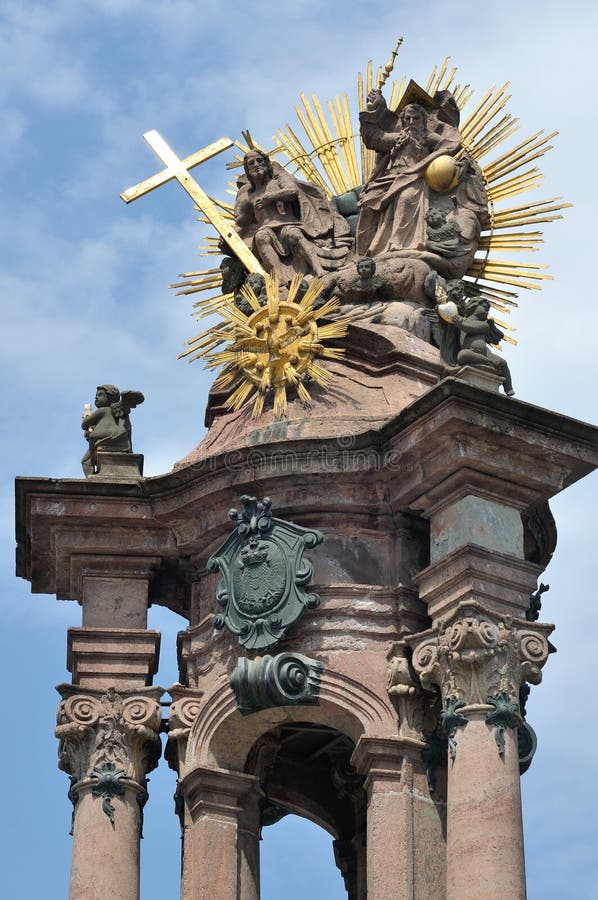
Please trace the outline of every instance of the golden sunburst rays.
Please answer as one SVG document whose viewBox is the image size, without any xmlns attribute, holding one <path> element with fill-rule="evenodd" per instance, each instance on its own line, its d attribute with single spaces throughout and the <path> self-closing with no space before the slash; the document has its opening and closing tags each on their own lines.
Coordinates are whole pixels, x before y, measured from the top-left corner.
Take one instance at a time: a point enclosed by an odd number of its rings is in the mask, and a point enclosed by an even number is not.
<svg viewBox="0 0 598 900">
<path fill-rule="evenodd" d="M 320 364 L 322 359 L 342 359 L 343 348 L 328 346 L 327 342 L 345 336 L 348 324 L 341 320 L 321 322 L 339 307 L 339 300 L 329 300 L 316 307 L 321 298 L 322 284 L 315 278 L 304 291 L 303 276 L 297 275 L 291 283 L 286 297 L 281 298 L 277 276 L 273 274 L 265 278 L 265 300 L 258 297 L 250 286 L 244 285 L 240 292 L 251 310 L 247 315 L 237 307 L 233 294 L 221 295 L 213 308 L 207 300 L 197 314 L 198 318 L 216 311 L 223 320 L 222 325 L 209 328 L 189 340 L 179 358 L 204 359 L 207 368 L 220 370 L 214 384 L 216 390 L 232 390 L 223 405 L 229 410 L 238 410 L 253 397 L 252 415 L 257 418 L 262 414 L 267 398 L 272 397 L 275 418 L 282 418 L 287 414 L 288 402 L 287 391 L 292 389 L 302 404 L 308 407 L 311 399 L 307 384 L 311 380 L 325 388 L 334 376 Z M 186 273 L 206 279 L 214 274 L 214 269 L 199 273 Z"/>
<path fill-rule="evenodd" d="M 562 211 L 571 205 L 560 198 L 516 205 L 507 205 L 516 197 L 541 186 L 542 174 L 535 164 L 552 146 L 550 142 L 557 132 L 545 134 L 542 130 L 500 152 L 520 129 L 519 121 L 506 110 L 511 97 L 508 83 L 490 89 L 476 102 L 470 103 L 475 93 L 469 84 L 461 85 L 455 82 L 457 70 L 448 56 L 440 66 L 435 66 L 425 84 L 425 91 L 432 96 L 438 91 L 451 90 L 462 113 L 461 131 L 464 149 L 480 166 L 486 185 L 490 209 L 489 226 L 482 232 L 479 253 L 467 276 L 489 288 L 511 285 L 519 289 L 539 289 L 541 281 L 551 277 L 540 267 L 504 259 L 503 253 L 538 251 L 542 236 L 536 225 L 562 218 Z M 316 95 L 301 94 L 296 110 L 298 126 L 288 124 L 274 136 L 275 151 L 290 171 L 324 188 L 329 197 L 344 193 L 361 185 L 371 175 L 376 155 L 360 142 L 357 120 L 353 118 L 347 94 L 338 94 L 324 105 Z M 376 71 L 370 61 L 357 80 L 357 109 L 364 110 L 369 91 L 389 78 L 400 41 L 387 66 Z M 407 87 L 407 80 L 404 76 L 387 84 L 388 106 L 393 110 L 398 107 Z M 499 252 L 501 260 L 493 260 L 492 255 Z"/>
</svg>

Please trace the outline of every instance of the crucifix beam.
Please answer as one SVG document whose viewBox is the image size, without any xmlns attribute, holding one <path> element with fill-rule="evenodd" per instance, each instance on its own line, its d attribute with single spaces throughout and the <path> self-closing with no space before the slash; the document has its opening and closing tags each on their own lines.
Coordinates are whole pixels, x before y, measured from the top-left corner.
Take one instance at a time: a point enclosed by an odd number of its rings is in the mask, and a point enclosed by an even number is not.
<svg viewBox="0 0 598 900">
<path fill-rule="evenodd" d="M 235 231 L 231 222 L 224 218 L 215 204 L 190 174 L 190 169 L 234 145 L 230 138 L 222 138 L 212 144 L 181 160 L 159 134 L 155 131 L 149 131 L 142 136 L 167 168 L 121 193 L 121 200 L 128 203 L 164 184 L 174 179 L 179 182 L 237 257 L 241 260 L 248 271 L 265 275 L 264 270 L 258 260 Z"/>
</svg>

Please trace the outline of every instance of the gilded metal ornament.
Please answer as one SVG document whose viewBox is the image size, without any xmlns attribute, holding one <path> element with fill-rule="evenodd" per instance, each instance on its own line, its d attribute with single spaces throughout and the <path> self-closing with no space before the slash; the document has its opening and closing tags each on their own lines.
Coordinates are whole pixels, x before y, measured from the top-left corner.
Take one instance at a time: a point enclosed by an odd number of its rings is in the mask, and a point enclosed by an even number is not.
<svg viewBox="0 0 598 900">
<path fill-rule="evenodd" d="M 260 501 L 244 494 L 241 498 L 243 511 L 231 510 L 228 515 L 236 524 L 236 528 L 222 546 L 208 561 L 208 571 L 223 573 L 217 592 L 217 600 L 224 612 L 214 617 L 214 628 L 219 629 L 225 627 L 239 638 L 239 644 L 251 650 L 262 650 L 275 644 L 285 636 L 286 630 L 298 620 L 305 609 L 313 609 L 319 605 L 320 599 L 316 593 L 306 593 L 305 588 L 313 575 L 313 566 L 303 555 L 305 549 L 315 547 L 324 540 L 323 533 L 272 517 L 270 498 Z"/>
<path fill-rule="evenodd" d="M 294 278 L 284 299 L 280 295 L 278 278 L 274 274 L 265 278 L 265 304 L 261 304 L 261 296 L 247 283 L 239 294 L 247 305 L 247 313 L 237 306 L 235 294 L 227 294 L 215 305 L 210 304 L 203 313 L 217 312 L 224 320 L 220 328 L 211 327 L 189 342 L 189 348 L 179 356 L 204 357 L 207 368 L 221 368 L 213 389 L 232 389 L 224 404 L 228 409 L 239 410 L 250 397 L 253 401 L 253 417 L 261 416 L 267 397 L 272 397 L 275 416 L 280 419 L 287 413 L 287 391 L 291 390 L 305 407 L 310 404 L 310 394 L 306 383 L 311 380 L 325 388 L 333 378 L 332 374 L 322 366 L 319 359 L 341 359 L 344 350 L 326 345 L 328 339 L 341 337 L 346 333 L 347 324 L 340 320 L 323 324 L 319 321 L 340 306 L 336 298 L 320 304 L 321 282 L 315 278 L 300 297 L 303 280 L 300 275 Z"/>
</svg>

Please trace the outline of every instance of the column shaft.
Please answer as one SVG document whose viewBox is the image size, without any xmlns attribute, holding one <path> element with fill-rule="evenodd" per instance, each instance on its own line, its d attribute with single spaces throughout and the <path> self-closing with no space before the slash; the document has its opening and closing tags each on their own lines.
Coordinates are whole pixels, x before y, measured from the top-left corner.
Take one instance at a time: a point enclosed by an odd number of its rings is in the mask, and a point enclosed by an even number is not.
<svg viewBox="0 0 598 900">
<path fill-rule="evenodd" d="M 181 783 L 181 791 L 186 801 L 186 822 L 181 900 L 214 900 L 219 897 L 228 900 L 259 900 L 259 785 L 255 777 L 241 773 L 202 769 L 191 772 Z"/>
<path fill-rule="evenodd" d="M 124 796 L 113 799 L 114 811 L 114 820 L 113 824 L 103 809 L 103 799 L 92 795 L 92 783 L 77 787 L 78 797 L 75 808 L 69 900 L 139 900 L 139 856 L 140 810 L 137 798 L 139 791 L 136 785 L 126 786 Z"/>
<path fill-rule="evenodd" d="M 507 728 L 504 732 L 504 754 L 500 756 L 492 733 L 494 729 L 484 721 L 486 709 L 476 711 L 464 708 L 469 723 L 456 731 L 457 750 L 454 761 L 449 761 L 448 786 L 447 867 L 447 900 L 479 900 L 483 897 L 508 898 L 512 900 L 522 900 L 526 897 L 517 737 L 517 729 Z"/>
</svg>

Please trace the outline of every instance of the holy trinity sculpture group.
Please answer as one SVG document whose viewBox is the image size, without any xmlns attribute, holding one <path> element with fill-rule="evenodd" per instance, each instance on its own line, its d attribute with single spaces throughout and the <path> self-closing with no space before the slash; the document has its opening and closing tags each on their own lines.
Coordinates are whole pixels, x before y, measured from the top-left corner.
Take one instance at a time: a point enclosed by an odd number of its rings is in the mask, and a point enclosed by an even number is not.
<svg viewBox="0 0 598 900">
<path fill-rule="evenodd" d="M 346 320 L 366 313 L 377 320 L 415 331 L 420 336 L 436 336 L 446 369 L 456 369 L 465 364 L 495 369 L 503 379 L 506 393 L 513 393 L 507 362 L 487 349 L 487 344 L 498 344 L 505 335 L 488 317 L 489 303 L 480 296 L 467 294 L 468 286 L 461 280 L 470 268 L 480 245 L 481 231 L 489 222 L 488 198 L 481 169 L 464 147 L 459 132 L 460 111 L 450 90 L 437 91 L 433 98 L 412 81 L 396 110 L 389 109 L 380 88 L 369 91 L 366 108 L 360 114 L 360 134 L 364 145 L 376 153 L 376 165 L 364 185 L 329 199 L 320 186 L 298 180 L 262 150 L 252 147 L 243 157 L 244 174 L 237 180 L 238 191 L 233 211 L 235 230 L 268 273 L 274 273 L 283 294 L 301 276 L 296 296 L 304 294 L 311 279 L 319 279 L 320 302 L 337 297 L 340 305 L 328 314 Z M 221 264 L 224 295 L 234 294 L 238 309 L 249 314 L 254 310 L 241 288 L 250 289 L 261 306 L 267 302 L 263 275 L 248 272 L 235 256 L 226 256 Z"/>
<path fill-rule="evenodd" d="M 321 359 L 339 359 L 341 348 L 330 346 L 330 339 L 344 337 L 352 320 L 401 328 L 439 347 L 443 371 L 451 375 L 466 365 L 493 371 L 509 396 L 514 392 L 506 360 L 488 348 L 514 342 L 504 317 L 517 305 L 515 288 L 538 288 L 546 266 L 495 259 L 495 251 L 537 251 L 542 233 L 524 228 L 557 218 L 566 204 L 550 200 L 498 209 L 495 204 L 539 186 L 542 177 L 537 168 L 525 168 L 551 147 L 541 131 L 482 166 L 481 160 L 517 130 L 517 120 L 504 113 L 507 86 L 489 91 L 464 122 L 461 114 L 474 91 L 452 84 L 456 70 L 448 71 L 448 59 L 423 88 L 414 81 L 392 82 L 388 103 L 383 92 L 401 42 L 375 80 L 369 63 L 366 82 L 359 76 L 359 136 L 354 133 L 346 94 L 329 102 L 329 120 L 316 96 L 296 110 L 313 150 L 306 149 L 293 129 L 279 130 L 274 149 L 267 151 L 243 131 L 244 143 L 224 138 L 181 160 L 155 131 L 143 135 L 166 168 L 120 195 L 126 203 L 175 178 L 194 200 L 204 221 L 215 227 L 218 237 L 206 238 L 205 252 L 223 257 L 218 267 L 186 274 L 174 287 L 185 294 L 208 290 L 212 295 L 194 304 L 197 318 L 217 312 L 224 321 L 191 338 L 180 357 L 203 360 L 219 372 L 213 388 L 227 394 L 224 406 L 237 411 L 253 396 L 253 416 L 260 416 L 272 398 L 275 417 L 286 414 L 288 388 L 301 403 L 310 403 L 309 381 L 326 386 L 331 376 Z M 236 179 L 234 205 L 211 199 L 191 176 L 189 169 L 234 146 L 243 152 L 227 167 L 243 169 Z M 286 157 L 284 166 L 274 157 L 281 153 Z"/>
</svg>

